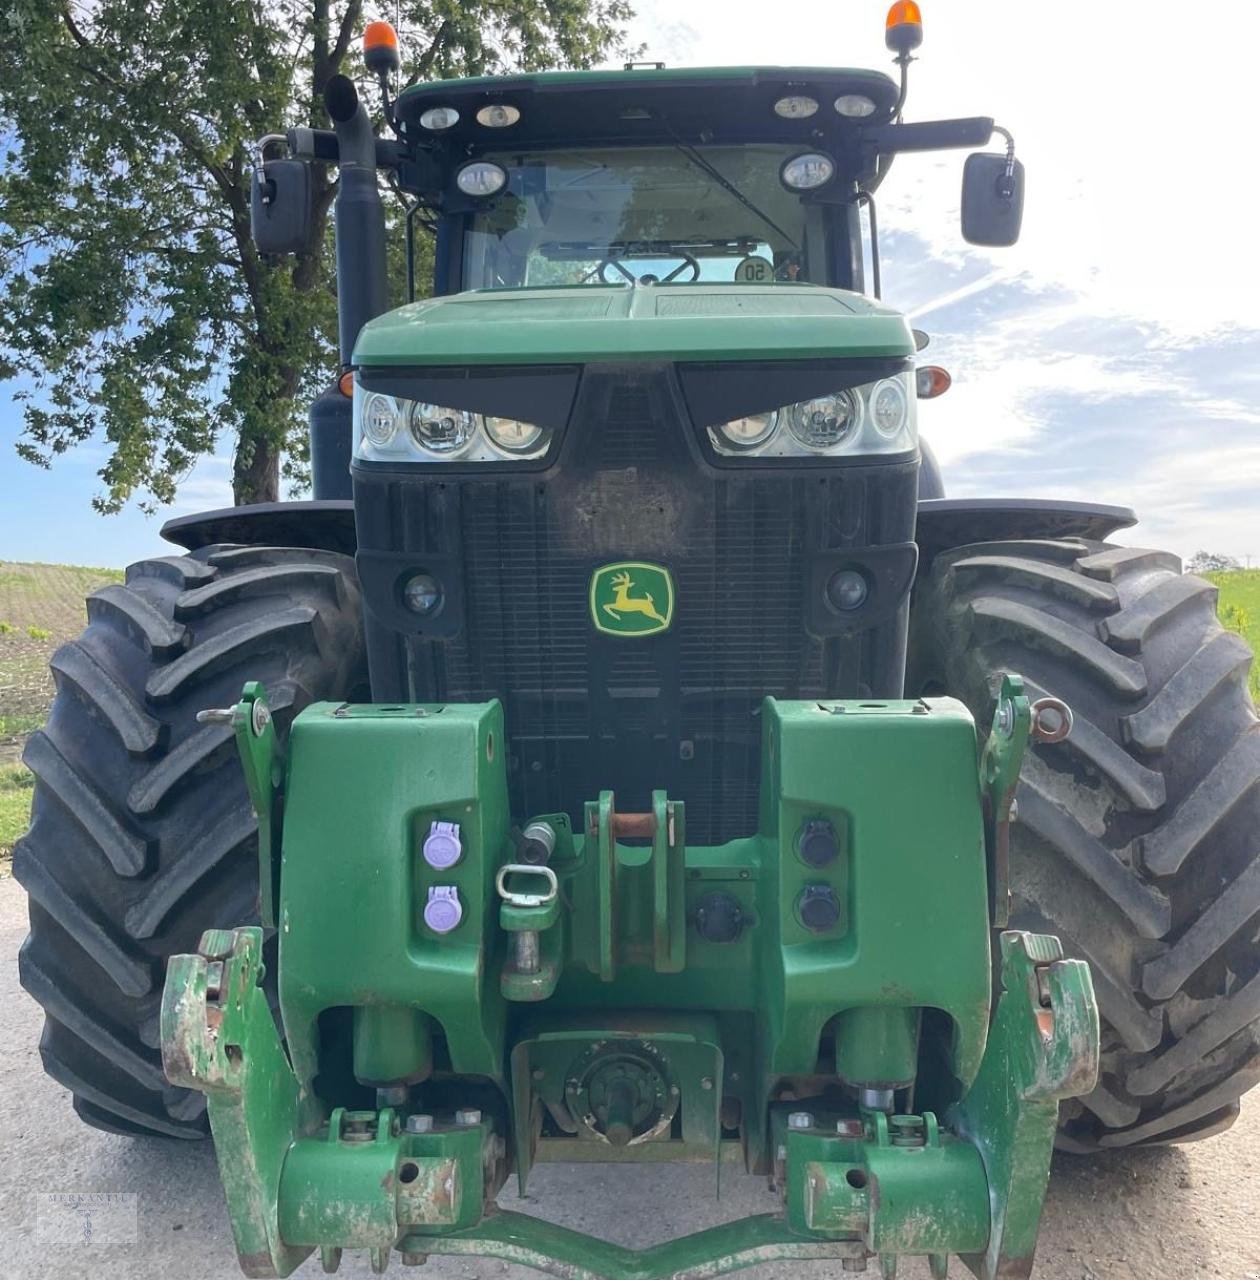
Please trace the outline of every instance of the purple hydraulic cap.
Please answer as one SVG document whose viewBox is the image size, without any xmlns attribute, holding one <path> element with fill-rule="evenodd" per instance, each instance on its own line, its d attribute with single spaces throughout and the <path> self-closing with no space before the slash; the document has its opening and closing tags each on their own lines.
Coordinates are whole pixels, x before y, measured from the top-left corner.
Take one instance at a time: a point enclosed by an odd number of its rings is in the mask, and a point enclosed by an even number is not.
<svg viewBox="0 0 1260 1280">
<path fill-rule="evenodd" d="M 456 886 L 446 885 L 437 885 L 430 887 L 423 915 L 426 925 L 437 934 L 445 934 L 455 929 L 462 921 L 463 911 Z"/>
<path fill-rule="evenodd" d="M 457 864 L 462 857 L 462 847 L 459 824 L 453 822 L 433 821 L 422 847 L 423 856 L 427 864 L 437 870 L 445 870 Z"/>
</svg>

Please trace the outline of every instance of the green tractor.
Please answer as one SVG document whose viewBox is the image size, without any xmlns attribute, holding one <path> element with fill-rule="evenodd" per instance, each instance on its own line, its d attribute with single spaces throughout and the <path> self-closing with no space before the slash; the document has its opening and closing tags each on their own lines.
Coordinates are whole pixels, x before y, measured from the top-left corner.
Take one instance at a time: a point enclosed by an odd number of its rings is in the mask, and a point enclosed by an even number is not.
<svg viewBox="0 0 1260 1280">
<path fill-rule="evenodd" d="M 214 1139 L 245 1274 L 283 1277 L 317 1249 L 331 1271 L 346 1248 L 416 1264 L 432 1254 L 489 1255 L 578 1280 L 707 1276 L 772 1259 L 838 1259 L 854 1273 L 920 1254 L 943 1276 L 952 1253 L 983 1277 L 1029 1274 L 1053 1145 L 1078 1153 L 1200 1138 L 1229 1126 L 1260 1071 L 1260 729 L 1245 686 L 1251 653 L 1215 621 L 1215 591 L 1166 554 L 1105 541 L 1135 520 L 1128 510 L 1085 503 L 946 499 L 915 410 L 947 377 L 914 361 L 926 339 L 880 301 L 874 193 L 898 153 L 1006 144 L 965 162 L 962 230 L 976 244 L 1014 243 L 1024 188 L 1012 140 L 988 118 L 905 123 L 906 72 L 921 35 L 916 5 L 900 3 L 887 28 L 900 76 L 835 68 L 639 68 L 421 83 L 391 95 L 398 46 L 384 23 L 364 40 L 392 137 L 378 137 L 350 79 L 329 83 L 330 130 L 296 129 L 261 145 L 252 214 L 262 252 L 300 251 L 310 234 L 312 166 L 334 163 L 342 376 L 310 411 L 315 500 L 211 512 L 165 525 L 178 553 L 143 562 L 89 599 L 87 631 L 55 654 L 56 703 L 25 757 L 37 777 L 32 828 L 14 855 L 32 913 L 21 978 L 48 1015 L 40 1052 L 85 1122 L 114 1132 Z M 545 1161 L 733 1161 L 771 1180 L 775 1211 L 636 1252 L 497 1207 L 497 1191 Z M 408 286 L 414 296 L 414 235 L 432 234 L 432 297 L 389 311 L 381 173 L 407 201 Z"/>
</svg>

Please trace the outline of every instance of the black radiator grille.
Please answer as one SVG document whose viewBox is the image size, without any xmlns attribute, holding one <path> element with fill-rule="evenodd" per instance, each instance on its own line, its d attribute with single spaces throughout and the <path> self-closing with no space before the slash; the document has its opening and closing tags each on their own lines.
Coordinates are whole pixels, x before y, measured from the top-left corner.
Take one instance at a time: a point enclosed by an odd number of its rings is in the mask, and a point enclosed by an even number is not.
<svg viewBox="0 0 1260 1280">
<path fill-rule="evenodd" d="M 560 465 L 541 475 L 461 473 L 450 481 L 389 480 L 355 501 L 380 503 L 359 517 L 361 553 L 374 530 L 389 553 L 422 567 L 434 556 L 456 566 L 462 621 L 455 633 L 436 638 L 398 634 L 378 637 L 373 659 L 374 696 L 456 701 L 502 700 L 507 720 L 509 782 L 515 819 L 560 810 L 579 820 L 583 803 L 611 788 L 621 810 L 642 810 L 656 787 L 685 802 L 688 843 L 715 844 L 757 830 L 761 704 L 766 695 L 789 699 L 893 692 L 877 658 L 895 621 L 854 637 L 816 638 L 805 628 L 807 575 L 815 551 L 895 539 L 875 486 L 857 470 L 721 470 L 699 465 L 669 396 L 649 380 L 607 375 L 600 393 L 579 394 Z M 591 573 L 602 564 L 637 560 L 665 565 L 673 576 L 677 595 L 673 625 L 665 634 L 631 639 L 602 634 L 590 622 Z"/>
</svg>

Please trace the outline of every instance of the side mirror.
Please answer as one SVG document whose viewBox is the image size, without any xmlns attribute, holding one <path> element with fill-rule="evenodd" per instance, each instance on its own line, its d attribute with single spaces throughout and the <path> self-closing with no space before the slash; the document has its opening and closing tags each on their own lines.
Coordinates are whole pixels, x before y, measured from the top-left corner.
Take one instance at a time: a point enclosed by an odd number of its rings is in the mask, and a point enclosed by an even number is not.
<svg viewBox="0 0 1260 1280">
<path fill-rule="evenodd" d="M 312 233 L 313 211 L 311 166 L 303 161 L 288 159 L 273 159 L 261 163 L 255 171 L 251 184 L 251 232 L 261 254 L 284 254 L 301 252 L 309 246 Z"/>
<path fill-rule="evenodd" d="M 1012 158 L 1009 162 L 1005 154 L 976 153 L 969 156 L 964 165 L 962 191 L 962 230 L 965 241 L 975 245 L 1001 247 L 1013 245 L 1019 237 L 1024 197 L 1024 169 L 1020 161 Z"/>
</svg>

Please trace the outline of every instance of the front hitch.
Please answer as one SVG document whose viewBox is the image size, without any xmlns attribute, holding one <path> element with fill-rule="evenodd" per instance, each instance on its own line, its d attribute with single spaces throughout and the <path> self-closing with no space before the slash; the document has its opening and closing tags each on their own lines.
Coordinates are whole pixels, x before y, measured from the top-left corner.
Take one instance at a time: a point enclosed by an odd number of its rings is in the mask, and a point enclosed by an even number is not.
<svg viewBox="0 0 1260 1280">
<path fill-rule="evenodd" d="M 1098 1016 L 1088 967 L 1064 957 L 1056 938 L 1013 931 L 1001 935 L 1003 988 L 978 1077 L 948 1116 L 865 1113 L 860 1119 L 777 1107 L 772 1120 L 781 1159 L 782 1211 L 735 1222 L 636 1252 L 496 1206 L 492 1197 L 506 1174 L 503 1140 L 479 1112 L 457 1112 L 452 1121 L 380 1111 L 324 1113 L 290 1069 L 261 985 L 262 930 L 208 931 L 197 954 L 172 958 L 162 1004 L 163 1063 L 172 1083 L 205 1092 L 241 1267 L 247 1276 L 285 1277 L 318 1247 L 326 1269 L 335 1269 L 344 1248 L 366 1249 L 379 1272 L 396 1249 L 408 1263 L 432 1254 L 489 1256 L 578 1280 L 680 1280 L 777 1260 L 842 1259 L 854 1270 L 875 1256 L 885 1277 L 895 1275 L 899 1257 L 926 1254 L 937 1277 L 955 1252 L 982 1279 L 1029 1275 L 1047 1181 L 1060 1100 L 1090 1092 L 1098 1073 Z"/>
</svg>

